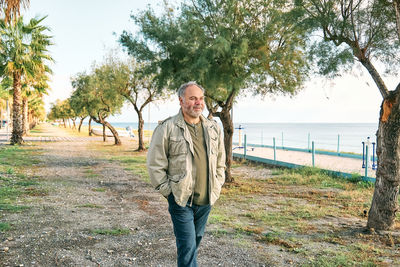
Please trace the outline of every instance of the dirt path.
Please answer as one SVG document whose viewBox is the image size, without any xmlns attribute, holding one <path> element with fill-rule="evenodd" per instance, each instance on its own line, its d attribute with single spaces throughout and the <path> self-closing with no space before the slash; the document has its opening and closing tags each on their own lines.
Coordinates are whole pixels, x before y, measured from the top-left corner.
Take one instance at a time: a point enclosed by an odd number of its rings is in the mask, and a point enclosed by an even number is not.
<svg viewBox="0 0 400 267">
<path fill-rule="evenodd" d="M 175 266 L 175 241 L 167 208 L 167 203 L 161 196 L 154 192 L 150 185 L 126 170 L 116 162 L 107 160 L 92 147 L 94 143 L 101 144 L 101 142 L 86 141 L 35 143 L 34 147 L 42 151 L 37 157 L 40 163 L 30 167 L 27 175 L 36 177 L 47 193 L 42 196 L 31 196 L 20 201 L 31 208 L 18 213 L 3 213 L 2 220 L 11 224 L 13 229 L 0 234 L 0 266 Z M 223 236 L 217 236 L 207 232 L 199 254 L 199 266 L 261 266 L 268 265 L 265 259 L 247 246 L 241 246 Z M 110 139 L 108 145 L 112 144 Z"/>
</svg>

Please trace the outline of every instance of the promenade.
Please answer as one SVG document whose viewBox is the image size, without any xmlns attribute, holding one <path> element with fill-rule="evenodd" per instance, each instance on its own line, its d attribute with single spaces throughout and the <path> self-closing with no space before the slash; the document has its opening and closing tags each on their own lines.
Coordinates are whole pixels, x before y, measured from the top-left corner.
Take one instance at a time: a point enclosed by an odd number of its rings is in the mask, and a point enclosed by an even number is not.
<svg viewBox="0 0 400 267">
<path fill-rule="evenodd" d="M 27 136 L 23 137 L 24 142 L 74 142 L 95 141 L 100 141 L 104 140 L 102 136 L 72 136 L 67 133 L 69 132 L 62 131 L 58 126 L 53 126 L 49 124 L 46 127 L 46 131 L 42 133 L 33 133 Z M 4 127 L 0 129 L 0 145 L 8 144 L 11 136 L 11 129 L 8 130 Z M 108 140 L 113 140 L 113 137 L 107 137 Z M 119 138 L 124 139 L 124 136 Z"/>
<path fill-rule="evenodd" d="M 365 170 L 362 166 L 362 159 L 347 158 L 345 157 L 327 155 L 315 154 L 314 161 L 315 167 L 328 170 L 339 172 L 349 173 L 351 174 L 356 173 L 365 176 Z M 312 166 L 312 153 L 293 151 L 277 149 L 276 152 L 276 159 L 277 161 L 306 166 Z M 267 159 L 274 160 L 274 151 L 272 148 L 260 147 L 254 147 L 254 151 L 252 146 L 248 146 L 246 155 L 251 156 Z M 376 171 L 371 169 L 371 165 L 368 171 L 368 177 L 376 178 Z M 232 152 L 242 155 L 244 154 L 244 149 L 236 149 Z"/>
</svg>

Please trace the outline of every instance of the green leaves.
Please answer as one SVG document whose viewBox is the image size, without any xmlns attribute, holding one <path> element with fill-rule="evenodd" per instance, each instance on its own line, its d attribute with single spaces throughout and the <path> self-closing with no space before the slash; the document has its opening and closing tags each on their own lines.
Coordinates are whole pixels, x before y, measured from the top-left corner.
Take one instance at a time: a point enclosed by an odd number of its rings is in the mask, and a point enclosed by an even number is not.
<svg viewBox="0 0 400 267">
<path fill-rule="evenodd" d="M 14 24 L 7 24 L 1 21 L 0 26 L 1 27 L 0 36 L 2 41 L 0 44 L 0 63 L 2 72 L 0 73 L 3 77 L 11 74 L 16 71 L 20 71 L 26 80 L 34 80 L 35 76 L 45 74 L 51 72 L 46 63 L 52 61 L 52 59 L 47 50 L 48 46 L 52 45 L 51 37 L 45 33 L 50 30 L 41 24 L 46 17 L 40 18 L 34 18 L 29 21 L 28 24 L 24 24 L 23 17 L 19 17 Z"/>
<path fill-rule="evenodd" d="M 327 76 L 331 78 L 351 70 L 351 68 L 354 62 L 354 57 L 351 49 L 350 49 L 344 45 L 337 47 L 332 43 L 324 42 L 315 42 L 310 48 L 310 52 L 309 56 L 310 60 L 315 61 L 318 67 L 317 71 L 321 75 Z"/>
<path fill-rule="evenodd" d="M 150 9 L 133 17 L 140 30 L 136 36 L 125 32 L 120 37 L 121 44 L 126 47 L 129 53 L 134 55 L 141 59 L 157 59 L 160 72 L 157 77 L 162 85 L 167 85 L 171 88 L 178 88 L 180 84 L 189 80 L 195 80 L 204 86 L 207 90 L 207 96 L 216 99 L 221 99 L 221 91 L 226 92 L 222 99 L 226 100 L 231 92 L 253 88 L 257 92 L 263 94 L 270 91 L 293 91 L 298 89 L 303 80 L 306 65 L 303 53 L 305 43 L 302 38 L 303 34 L 300 28 L 296 28 L 291 22 L 296 15 L 286 11 L 291 9 L 279 1 L 256 1 L 244 0 L 240 1 L 226 0 L 197 0 L 189 4 L 185 3 L 181 7 L 180 13 L 157 15 Z M 259 90 L 255 82 L 264 81 L 264 87 L 270 87 L 266 90 Z M 291 72 L 281 70 L 287 66 L 291 66 Z M 279 80 L 279 82 L 265 82 Z M 292 20 L 286 19 L 290 16 Z"/>
<path fill-rule="evenodd" d="M 386 71 L 396 75 L 400 61 L 399 50 L 400 46 L 396 29 L 396 22 L 394 7 L 386 1 L 365 0 L 351 1 L 342 0 L 338 1 L 331 0 L 327 1 L 319 1 L 309 0 L 307 1 L 299 1 L 306 15 L 304 20 L 314 31 L 314 38 L 315 43 L 310 46 L 310 58 L 317 64 L 317 73 L 330 77 L 334 77 L 352 69 L 356 60 L 365 66 L 369 66 L 371 61 L 378 61 L 385 63 Z M 379 83 L 376 85 L 383 91 L 387 90 L 385 84 Z M 377 73 L 369 72 L 373 77 L 378 75 Z M 382 79 L 374 78 L 376 81 Z"/>
</svg>

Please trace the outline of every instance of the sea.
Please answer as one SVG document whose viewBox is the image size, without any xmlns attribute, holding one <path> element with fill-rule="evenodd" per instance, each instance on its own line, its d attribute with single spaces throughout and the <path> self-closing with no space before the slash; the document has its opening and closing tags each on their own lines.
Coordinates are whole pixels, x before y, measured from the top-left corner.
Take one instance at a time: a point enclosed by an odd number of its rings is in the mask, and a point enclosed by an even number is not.
<svg viewBox="0 0 400 267">
<path fill-rule="evenodd" d="M 334 151 L 347 152 L 363 154 L 363 142 L 365 143 L 369 141 L 372 145 L 376 143 L 376 134 L 378 127 L 378 123 L 234 123 L 234 128 L 233 143 L 239 143 L 239 131 L 241 131 L 240 135 L 242 143 L 244 142 L 244 134 L 248 144 L 273 145 L 274 137 L 276 146 L 299 148 L 305 148 L 310 149 L 313 141 L 315 149 Z M 135 122 L 110 122 L 115 127 L 125 128 L 129 126 L 133 129 L 137 129 L 138 124 Z M 158 123 L 145 123 L 144 130 L 154 130 Z"/>
</svg>

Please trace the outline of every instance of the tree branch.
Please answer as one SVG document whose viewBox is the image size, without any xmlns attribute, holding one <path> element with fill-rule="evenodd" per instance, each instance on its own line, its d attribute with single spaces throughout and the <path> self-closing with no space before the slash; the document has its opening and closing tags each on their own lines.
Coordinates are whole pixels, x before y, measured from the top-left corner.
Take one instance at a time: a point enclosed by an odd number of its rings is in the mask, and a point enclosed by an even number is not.
<svg viewBox="0 0 400 267">
<path fill-rule="evenodd" d="M 375 68 L 368 58 L 364 58 L 361 60 L 360 61 L 362 64 L 368 71 L 375 82 L 381 94 L 384 99 L 389 95 L 389 91 L 386 86 L 383 80 L 376 69 Z"/>
<path fill-rule="evenodd" d="M 393 0 L 393 5 L 395 10 L 396 18 L 396 24 L 397 32 L 399 39 L 400 42 L 400 0 Z"/>
</svg>

